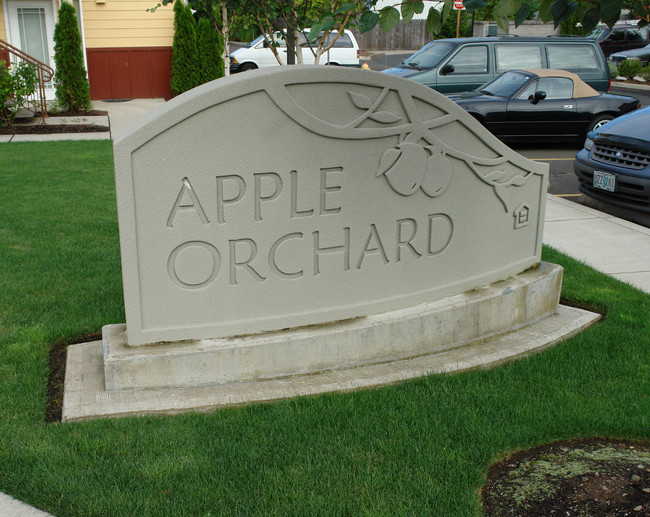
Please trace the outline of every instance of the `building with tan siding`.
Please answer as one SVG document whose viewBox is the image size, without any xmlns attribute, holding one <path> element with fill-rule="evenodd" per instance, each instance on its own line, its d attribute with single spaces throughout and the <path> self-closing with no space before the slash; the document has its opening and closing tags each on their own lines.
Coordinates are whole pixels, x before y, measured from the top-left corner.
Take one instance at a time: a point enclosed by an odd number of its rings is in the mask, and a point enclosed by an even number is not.
<svg viewBox="0 0 650 517">
<path fill-rule="evenodd" d="M 156 5 L 157 0 L 73 0 L 79 21 L 90 86 L 91 99 L 171 98 L 170 79 L 173 32 L 173 5 L 158 8 L 153 14 L 146 10 Z M 53 35 L 57 12 L 62 0 L 0 0 L 0 39 L 4 40 L 44 62 L 54 67 Z M 50 85 L 47 97 L 53 97 L 54 91 Z"/>
</svg>

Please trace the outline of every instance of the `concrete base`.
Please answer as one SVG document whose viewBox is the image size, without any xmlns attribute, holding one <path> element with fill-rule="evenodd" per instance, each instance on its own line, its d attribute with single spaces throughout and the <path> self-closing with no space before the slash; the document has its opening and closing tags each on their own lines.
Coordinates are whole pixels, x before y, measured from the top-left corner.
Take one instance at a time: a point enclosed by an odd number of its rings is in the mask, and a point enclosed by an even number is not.
<svg viewBox="0 0 650 517">
<path fill-rule="evenodd" d="M 489 286 L 458 295 L 404 309 L 326 324 L 291 329 L 248 336 L 184 341 L 133 347 L 127 344 L 126 325 L 109 325 L 103 328 L 105 378 L 107 391 L 192 387 L 255 381 L 345 369 L 398 360 L 434 353 L 514 330 L 548 316 L 556 310 L 562 282 L 562 267 L 553 264 L 543 263 L 538 267 Z"/>
<path fill-rule="evenodd" d="M 601 316 L 590 312 L 560 305 L 554 314 L 520 330 L 450 350 L 410 359 L 340 371 L 256 382 L 237 383 L 208 387 L 110 392 L 105 389 L 102 342 L 98 341 L 70 346 L 68 352 L 62 419 L 66 421 L 85 420 L 94 418 L 210 411 L 214 408 L 338 391 L 346 391 L 384 385 L 432 374 L 492 367 L 542 350 L 569 338 L 593 324 Z"/>
<path fill-rule="evenodd" d="M 71 420 L 107 416 L 204 410 L 220 406 L 380 385 L 437 372 L 460 370 L 492 365 L 542 349 L 573 335 L 598 319 L 599 315 L 558 305 L 562 274 L 562 267 L 544 263 L 539 267 L 504 281 L 460 295 L 402 310 L 325 325 L 283 331 L 261 335 L 213 340 L 192 341 L 135 347 L 126 346 L 124 324 L 104 327 L 104 341 L 69 347 L 65 386 L 63 420 Z"/>
</svg>

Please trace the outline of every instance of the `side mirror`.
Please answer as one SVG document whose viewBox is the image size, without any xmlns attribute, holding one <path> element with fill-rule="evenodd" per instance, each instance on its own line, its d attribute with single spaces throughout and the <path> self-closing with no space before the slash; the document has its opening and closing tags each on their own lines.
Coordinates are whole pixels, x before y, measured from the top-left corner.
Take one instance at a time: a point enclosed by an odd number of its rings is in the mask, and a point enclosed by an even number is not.
<svg viewBox="0 0 650 517">
<path fill-rule="evenodd" d="M 545 99 L 546 97 L 546 92 L 542 91 L 536 91 L 533 95 L 529 96 L 528 100 L 533 104 L 537 104 L 540 101 Z"/>
<path fill-rule="evenodd" d="M 454 66 L 450 64 L 446 64 L 441 68 L 440 73 L 442 75 L 446 75 L 454 72 L 455 70 Z"/>
</svg>

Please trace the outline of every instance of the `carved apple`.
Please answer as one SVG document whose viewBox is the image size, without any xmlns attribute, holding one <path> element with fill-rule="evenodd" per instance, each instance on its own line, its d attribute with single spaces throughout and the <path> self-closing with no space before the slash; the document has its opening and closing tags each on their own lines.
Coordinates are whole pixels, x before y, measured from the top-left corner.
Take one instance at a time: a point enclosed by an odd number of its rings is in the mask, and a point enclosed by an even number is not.
<svg viewBox="0 0 650 517">
<path fill-rule="evenodd" d="M 426 148 L 431 154 L 427 161 L 426 173 L 421 186 L 426 195 L 430 197 L 435 197 L 439 196 L 447 189 L 452 177 L 452 167 L 443 150 L 435 146 L 430 146 Z"/>
<path fill-rule="evenodd" d="M 419 144 L 407 142 L 399 144 L 394 148 L 389 149 L 384 152 L 380 161 L 379 171 L 376 176 L 385 175 L 387 180 L 394 191 L 402 195 L 407 196 L 411 195 L 417 191 L 420 187 L 425 176 L 427 165 L 427 154 Z"/>
</svg>

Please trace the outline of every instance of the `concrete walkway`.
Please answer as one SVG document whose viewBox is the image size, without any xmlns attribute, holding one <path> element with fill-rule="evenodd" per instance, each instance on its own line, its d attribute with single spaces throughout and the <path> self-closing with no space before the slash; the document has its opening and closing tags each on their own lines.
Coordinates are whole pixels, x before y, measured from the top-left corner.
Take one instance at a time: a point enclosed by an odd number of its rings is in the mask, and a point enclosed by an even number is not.
<svg viewBox="0 0 650 517">
<path fill-rule="evenodd" d="M 598 270 L 650 293 L 650 229 L 602 212 L 549 194 L 547 200 L 543 242 L 570 256 L 586 263 Z M 94 105 L 95 109 L 109 111 L 111 138 L 140 117 L 164 103 L 163 99 L 139 99 L 120 102 L 95 101 Z M 0 493 L 0 516 L 15 517 L 48 517 L 49 514 L 25 504 L 7 495 Z M 88 134 L 78 134 L 66 139 L 88 139 Z M 62 135 L 52 135 L 52 140 L 60 140 Z"/>
</svg>

